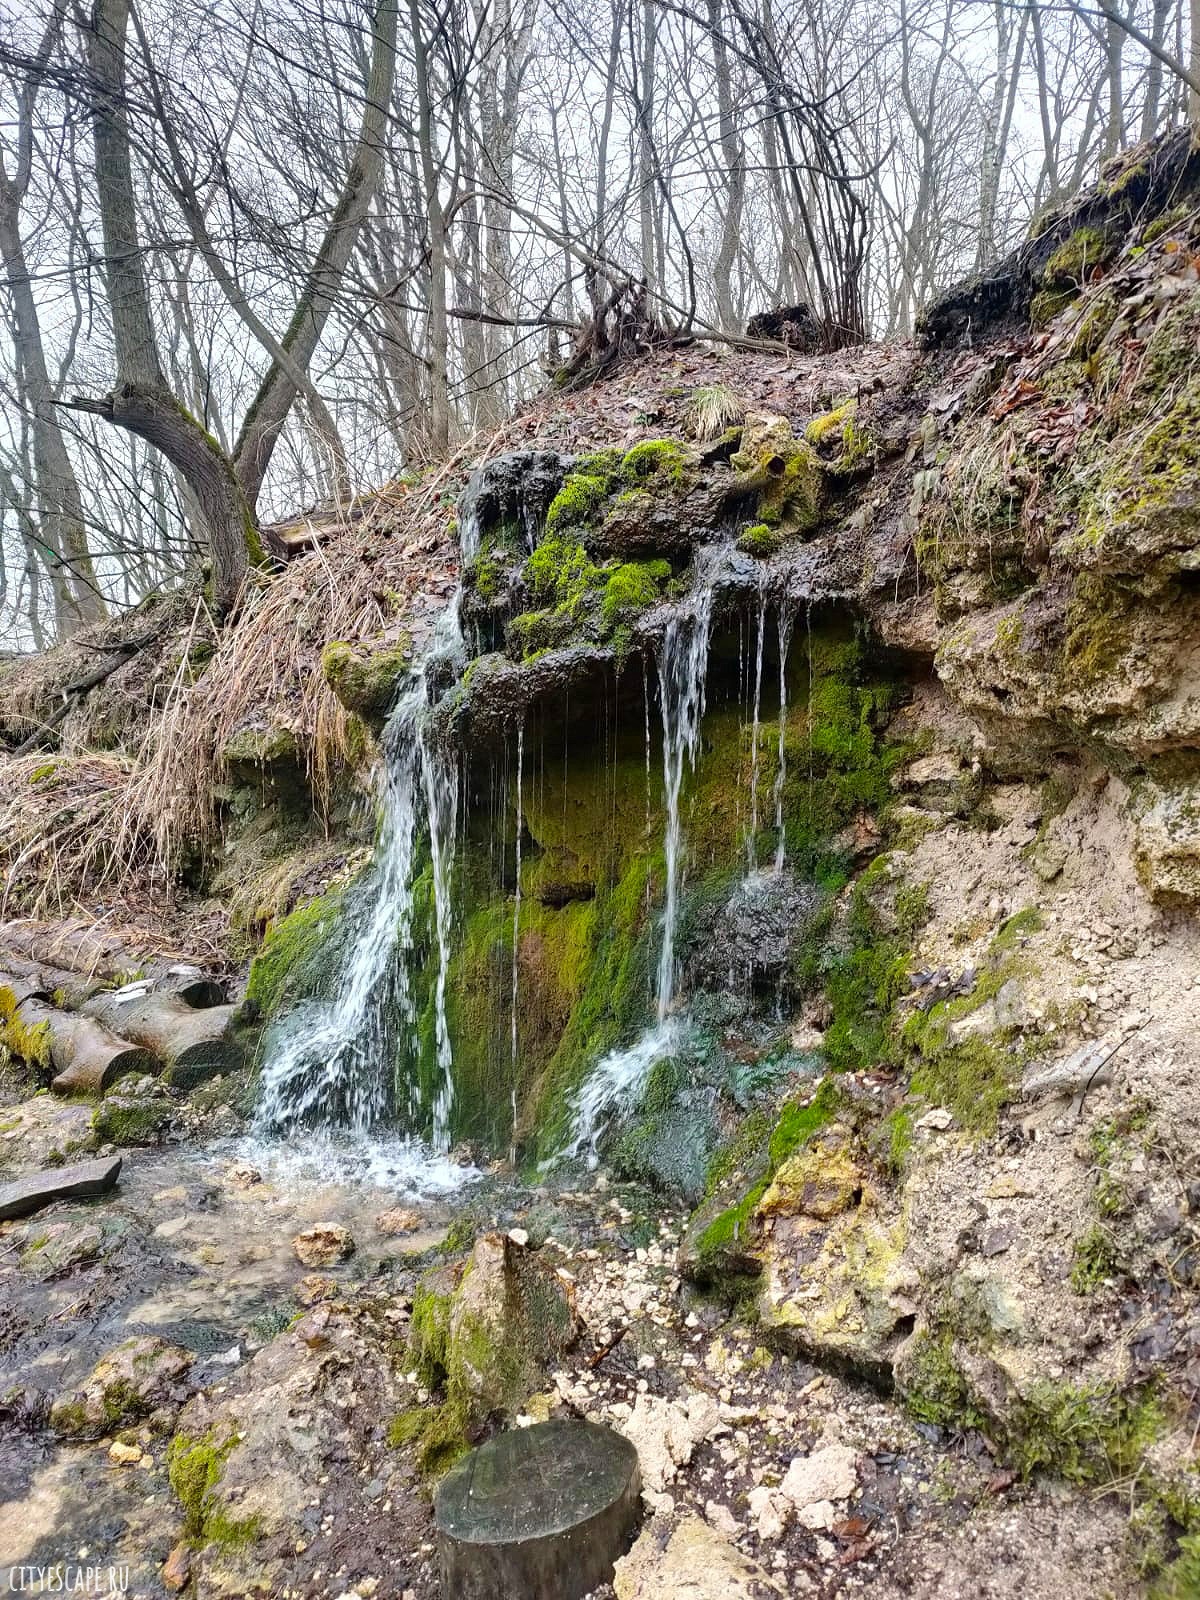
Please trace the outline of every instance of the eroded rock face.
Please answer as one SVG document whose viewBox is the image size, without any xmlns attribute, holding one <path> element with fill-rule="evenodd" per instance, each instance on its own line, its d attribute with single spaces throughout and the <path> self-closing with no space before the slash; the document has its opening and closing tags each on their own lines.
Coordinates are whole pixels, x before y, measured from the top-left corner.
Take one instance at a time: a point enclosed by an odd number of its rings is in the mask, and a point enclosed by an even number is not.
<svg viewBox="0 0 1200 1600">
<path fill-rule="evenodd" d="M 906 1220 L 893 1199 L 878 1189 L 835 1137 L 801 1150 L 781 1167 L 759 1204 L 761 1280 L 757 1303 L 762 1323 L 779 1341 L 820 1360 L 889 1380 L 893 1353 L 912 1316 L 916 1276 L 904 1256 L 908 1230 Z"/>
<path fill-rule="evenodd" d="M 682 958 L 683 978 L 686 989 L 741 992 L 772 989 L 783 979 L 794 942 L 819 913 L 824 900 L 818 888 L 788 872 L 755 874 L 738 880 L 726 901 L 707 906 L 693 922 Z"/>
</svg>

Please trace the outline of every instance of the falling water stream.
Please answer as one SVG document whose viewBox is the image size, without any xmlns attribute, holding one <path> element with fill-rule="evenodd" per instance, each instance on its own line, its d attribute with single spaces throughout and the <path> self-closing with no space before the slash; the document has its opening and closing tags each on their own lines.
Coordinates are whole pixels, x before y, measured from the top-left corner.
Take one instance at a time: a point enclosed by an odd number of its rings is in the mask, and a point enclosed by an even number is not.
<svg viewBox="0 0 1200 1600">
<path fill-rule="evenodd" d="M 576 1094 L 566 1158 L 584 1156 L 592 1166 L 597 1162 L 599 1142 L 614 1117 L 635 1100 L 655 1063 L 671 1053 L 679 1043 L 685 1023 L 674 1010 L 678 976 L 675 948 L 683 858 L 683 832 L 679 805 L 685 768 L 695 766 L 704 710 L 713 599 L 712 587 L 706 584 L 698 591 L 691 611 L 674 614 L 666 625 L 658 650 L 658 679 L 663 738 L 663 782 L 666 822 L 664 835 L 665 887 L 654 1024 L 627 1048 L 610 1052 L 597 1064 Z"/>
<path fill-rule="evenodd" d="M 457 767 L 427 735 L 429 667 L 439 661 L 460 659 L 462 646 L 456 605 L 450 606 L 431 651 L 402 688 L 384 731 L 379 777 L 380 835 L 370 875 L 356 895 L 350 922 L 348 952 L 333 996 L 304 1002 L 272 1028 L 268 1038 L 254 1127 L 257 1136 L 278 1135 L 303 1126 L 363 1138 L 399 1109 L 414 1118 L 416 1085 L 410 1078 L 408 1105 L 395 1107 L 394 1064 L 417 1022 L 405 955 L 412 942 L 417 845 L 423 825 L 429 833 L 438 964 L 435 992 L 435 1033 L 438 1080 L 431 1113 L 431 1144 L 438 1153 L 448 1149 L 453 1095 L 452 1057 L 445 1005 L 451 922 L 451 871 L 458 796 Z"/>
<path fill-rule="evenodd" d="M 454 1104 L 453 1056 L 446 1007 L 452 928 L 452 869 L 459 798 L 457 764 L 429 734 L 430 689 L 439 667 L 463 667 L 464 653 L 457 595 L 447 608 L 434 645 L 403 686 L 384 731 L 379 780 L 380 838 L 369 876 L 352 893 L 344 966 L 332 997 L 305 1001 L 270 1031 L 253 1133 L 261 1139 L 301 1128 L 363 1140 L 391 1121 L 416 1128 L 424 1110 L 433 1153 L 448 1151 Z M 566 1156 L 584 1156 L 594 1165 L 602 1136 L 616 1117 L 637 1099 L 654 1064 L 677 1049 L 688 1026 L 679 1006 L 677 938 L 685 854 L 681 801 L 685 772 L 696 765 L 704 712 L 714 592 L 711 583 L 701 582 L 688 605 L 667 619 L 656 652 L 662 735 L 665 878 L 653 1024 L 631 1045 L 611 1052 L 597 1063 L 575 1096 Z M 408 1072 L 398 1105 L 396 1062 L 413 1057 L 417 1018 L 408 965 L 414 930 L 415 868 L 422 834 L 429 840 L 437 966 L 433 997 L 436 1080 L 431 1105 L 422 1107 L 416 1073 Z M 517 1115 L 519 964 L 524 747 L 523 728 L 517 738 L 515 867 L 510 1038 L 514 1141 Z M 779 613 L 779 747 L 774 787 L 775 871 L 784 864 L 783 791 L 785 776 L 786 665 L 792 625 L 790 609 Z M 753 671 L 753 740 L 749 871 L 755 872 L 754 845 L 758 816 L 759 727 L 767 605 L 765 589 L 760 591 Z M 463 521 L 464 560 L 479 540 L 470 517 Z M 649 779 L 649 684 L 645 684 L 647 773 Z"/>
</svg>

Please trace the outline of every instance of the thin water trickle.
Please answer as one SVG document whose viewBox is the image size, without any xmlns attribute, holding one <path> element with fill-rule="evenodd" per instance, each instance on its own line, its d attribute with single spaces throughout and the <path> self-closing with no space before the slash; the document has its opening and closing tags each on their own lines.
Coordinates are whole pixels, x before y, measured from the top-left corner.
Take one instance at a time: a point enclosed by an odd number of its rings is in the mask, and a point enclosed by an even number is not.
<svg viewBox="0 0 1200 1600">
<path fill-rule="evenodd" d="M 519 934 L 520 929 L 523 810 L 523 771 L 524 729 L 523 725 L 518 729 L 516 785 L 515 883 L 512 953 L 511 1013 L 511 1065 L 512 1073 L 510 1089 L 512 1117 L 512 1134 L 510 1142 L 510 1160 L 516 1165 L 516 1130 L 518 1109 L 516 1092 L 518 1051 Z"/>
<path fill-rule="evenodd" d="M 663 734 L 665 891 L 657 981 L 656 1020 L 631 1046 L 608 1053 L 592 1070 L 574 1098 L 570 1139 L 562 1154 L 566 1159 L 584 1157 L 592 1167 L 597 1164 L 599 1143 L 614 1119 L 637 1101 L 654 1064 L 677 1049 L 686 1029 L 686 1019 L 674 1013 L 678 975 L 675 951 L 683 852 L 680 800 L 685 767 L 695 765 L 704 710 L 713 597 L 710 585 L 700 590 L 692 610 L 672 617 L 665 628 L 658 655 L 658 673 Z"/>
<path fill-rule="evenodd" d="M 675 944 L 683 842 L 679 803 L 685 764 L 694 767 L 699 745 L 700 729 L 704 711 L 713 595 L 710 585 L 702 587 L 692 612 L 673 616 L 667 624 L 659 650 L 658 667 L 663 738 L 664 792 L 666 819 L 664 846 L 666 883 L 657 994 L 657 1015 L 660 1023 L 667 1017 L 675 994 L 676 977 Z"/>
<path fill-rule="evenodd" d="M 758 826 L 758 794 L 759 740 L 762 676 L 767 603 L 766 588 L 760 573 L 752 717 L 752 748 L 750 790 L 750 821 L 746 839 L 747 859 L 747 871 L 754 872 L 756 865 L 756 846 Z"/>
<path fill-rule="evenodd" d="M 785 865 L 786 845 L 783 812 L 784 791 L 786 780 L 786 753 L 785 742 L 787 711 L 787 666 L 794 616 L 790 603 L 785 599 L 780 603 L 778 615 L 779 679 L 779 706 L 777 764 L 773 792 L 775 815 L 776 845 L 774 867 L 776 873 L 780 873 Z"/>
</svg>

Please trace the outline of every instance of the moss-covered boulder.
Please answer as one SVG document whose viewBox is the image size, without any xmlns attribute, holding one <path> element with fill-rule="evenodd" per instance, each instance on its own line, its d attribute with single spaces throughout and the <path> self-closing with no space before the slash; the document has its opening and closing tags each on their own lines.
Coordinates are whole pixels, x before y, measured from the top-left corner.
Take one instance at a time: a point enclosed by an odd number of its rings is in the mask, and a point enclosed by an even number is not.
<svg viewBox="0 0 1200 1600">
<path fill-rule="evenodd" d="M 98 1143 L 125 1146 L 157 1144 L 170 1128 L 174 1113 L 173 1103 L 161 1089 L 157 1094 L 151 1091 L 135 1093 L 110 1093 L 101 1100 L 92 1116 L 92 1128 Z"/>
<path fill-rule="evenodd" d="M 59 1435 L 74 1438 L 93 1438 L 183 1403 L 186 1397 L 181 1388 L 194 1359 L 193 1355 L 154 1335 L 129 1339 L 102 1357 L 78 1389 L 58 1395 L 50 1410 L 50 1427 Z"/>
<path fill-rule="evenodd" d="M 413 656 L 411 639 L 406 635 L 392 642 L 380 643 L 377 647 L 333 641 L 326 645 L 321 655 L 321 669 L 325 680 L 346 709 L 373 725 L 381 725 L 396 695 L 398 685 L 411 665 Z"/>
<path fill-rule="evenodd" d="M 422 1464 L 430 1472 L 445 1468 L 466 1447 L 469 1435 L 492 1415 L 510 1413 L 524 1402 L 546 1370 L 578 1338 L 579 1328 L 569 1281 L 548 1269 L 535 1254 L 506 1235 L 491 1232 L 479 1238 L 464 1265 L 436 1268 L 421 1281 L 414 1299 L 408 1354 L 424 1381 L 445 1397 L 440 1410 L 417 1418 L 411 1437 L 419 1439 Z"/>
</svg>

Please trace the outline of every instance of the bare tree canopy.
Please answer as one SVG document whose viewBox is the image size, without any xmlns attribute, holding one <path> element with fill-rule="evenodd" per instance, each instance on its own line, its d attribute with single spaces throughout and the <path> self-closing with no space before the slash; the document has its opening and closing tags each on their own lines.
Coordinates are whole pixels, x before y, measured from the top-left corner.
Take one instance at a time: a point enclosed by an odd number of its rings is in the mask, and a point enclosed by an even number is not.
<svg viewBox="0 0 1200 1600">
<path fill-rule="evenodd" d="M 199 6 L 190 0 L 37 0 L 0 35 L 0 256 L 3 260 L 0 639 L 9 649 L 46 643 L 175 581 L 198 558 L 209 561 L 216 610 L 233 609 L 247 566 L 270 555 L 258 529 L 300 504 L 337 502 L 432 460 L 474 429 L 494 427 L 552 375 L 568 383 L 655 341 L 692 337 L 792 339 L 828 347 L 908 333 L 930 297 L 967 271 L 985 269 L 1028 225 L 1121 147 L 1188 119 L 1200 97 L 1193 15 L 1177 0 L 1022 5 L 1000 0 L 831 0 L 435 0 Z"/>
</svg>

